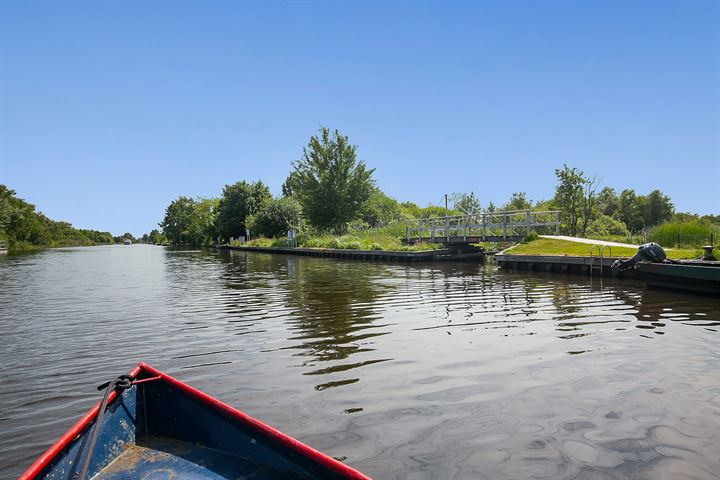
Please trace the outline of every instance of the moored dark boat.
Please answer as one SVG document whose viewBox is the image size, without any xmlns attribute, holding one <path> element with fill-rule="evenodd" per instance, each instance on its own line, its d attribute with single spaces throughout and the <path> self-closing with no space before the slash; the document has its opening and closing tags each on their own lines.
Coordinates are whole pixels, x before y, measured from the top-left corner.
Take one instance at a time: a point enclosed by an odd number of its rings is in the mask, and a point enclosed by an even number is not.
<svg viewBox="0 0 720 480">
<path fill-rule="evenodd" d="M 648 286 L 682 290 L 715 295 L 720 295 L 720 262 L 698 261 L 677 261 L 673 263 L 659 263 L 641 262 L 637 264 L 637 268 Z"/>
<path fill-rule="evenodd" d="M 293 479 L 368 479 L 370 478 L 332 458 L 213 398 L 141 362 L 131 372 L 112 383 L 106 396 L 107 408 L 99 415 L 102 402 L 95 406 L 29 467 L 19 480 L 42 479 L 124 479 L 148 478 L 159 479 L 256 479 L 260 480 Z"/>
</svg>

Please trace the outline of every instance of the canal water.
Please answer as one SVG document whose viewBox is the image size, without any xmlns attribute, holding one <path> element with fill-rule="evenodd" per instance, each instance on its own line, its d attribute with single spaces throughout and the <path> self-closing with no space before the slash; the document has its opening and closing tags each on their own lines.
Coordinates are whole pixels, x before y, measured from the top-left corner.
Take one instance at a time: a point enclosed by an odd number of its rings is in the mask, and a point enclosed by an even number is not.
<svg viewBox="0 0 720 480">
<path fill-rule="evenodd" d="M 496 266 L 473 263 L 389 264 L 206 250 L 175 250 L 147 245 L 60 249 L 0 258 L 0 478 L 14 478 L 99 398 L 95 386 L 145 361 L 187 382 L 378 479 L 717 479 L 720 472 L 720 301 L 712 298 L 644 289 L 641 284 L 545 274 L 501 272 Z"/>
</svg>

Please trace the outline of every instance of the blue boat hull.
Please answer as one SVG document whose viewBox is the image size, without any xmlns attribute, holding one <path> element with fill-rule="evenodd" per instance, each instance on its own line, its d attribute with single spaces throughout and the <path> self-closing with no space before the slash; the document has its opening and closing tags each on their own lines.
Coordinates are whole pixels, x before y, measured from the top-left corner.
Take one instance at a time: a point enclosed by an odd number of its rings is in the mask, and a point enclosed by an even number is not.
<svg viewBox="0 0 720 480">
<path fill-rule="evenodd" d="M 251 479 L 264 480 L 287 479 L 336 479 L 345 478 L 368 479 L 364 475 L 240 412 L 142 363 L 133 379 L 142 381 L 115 395 L 106 410 L 90 460 L 87 478 L 120 480 L 141 478 L 154 479 Z M 97 407 L 73 427 L 78 431 L 71 431 L 62 438 L 20 478 L 25 479 L 69 480 L 76 477 L 87 453 L 87 446 L 97 413 Z"/>
</svg>

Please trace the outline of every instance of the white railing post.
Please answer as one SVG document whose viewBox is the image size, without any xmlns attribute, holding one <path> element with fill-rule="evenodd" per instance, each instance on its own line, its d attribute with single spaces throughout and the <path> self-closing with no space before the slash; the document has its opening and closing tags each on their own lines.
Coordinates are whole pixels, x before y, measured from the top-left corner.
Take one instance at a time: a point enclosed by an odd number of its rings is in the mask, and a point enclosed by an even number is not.
<svg viewBox="0 0 720 480">
<path fill-rule="evenodd" d="M 532 225 L 531 216 L 531 212 L 528 210 L 526 213 L 526 220 L 527 226 L 526 228 L 527 232 L 525 233 L 529 234 L 532 230 L 533 229 Z"/>
</svg>

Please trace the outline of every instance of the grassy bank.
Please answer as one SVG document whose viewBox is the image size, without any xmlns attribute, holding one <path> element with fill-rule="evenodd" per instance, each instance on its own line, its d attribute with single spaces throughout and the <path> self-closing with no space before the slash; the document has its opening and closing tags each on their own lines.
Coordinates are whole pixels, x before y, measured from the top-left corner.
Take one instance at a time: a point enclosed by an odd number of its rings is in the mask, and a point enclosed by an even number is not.
<svg viewBox="0 0 720 480">
<path fill-rule="evenodd" d="M 591 245 L 588 244 L 555 239 L 540 238 L 527 243 L 520 244 L 507 251 L 506 254 L 511 255 L 547 255 L 570 256 L 589 256 Z M 702 256 L 702 249 L 665 249 L 668 258 L 677 259 L 692 259 Z M 632 257 L 638 250 L 634 248 L 618 247 L 612 247 L 611 253 L 613 257 Z M 610 256 L 606 248 L 603 255 Z M 594 253 L 597 254 L 597 248 Z"/>
</svg>

